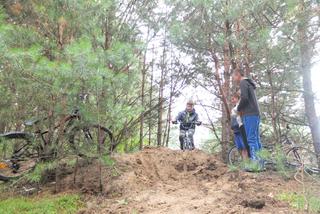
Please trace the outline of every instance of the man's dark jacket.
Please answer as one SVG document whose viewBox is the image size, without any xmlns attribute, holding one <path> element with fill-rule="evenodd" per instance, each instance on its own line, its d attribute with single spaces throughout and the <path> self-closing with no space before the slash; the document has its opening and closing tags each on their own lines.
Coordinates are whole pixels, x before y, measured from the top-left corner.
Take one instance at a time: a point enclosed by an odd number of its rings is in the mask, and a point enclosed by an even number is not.
<svg viewBox="0 0 320 214">
<path fill-rule="evenodd" d="M 240 102 L 237 108 L 237 111 L 242 113 L 243 116 L 248 115 L 255 115 L 259 116 L 260 114 L 258 103 L 255 92 L 256 86 L 253 80 L 246 78 L 242 80 L 241 79 L 240 86 L 241 95 Z"/>
<path fill-rule="evenodd" d="M 186 110 L 179 113 L 176 119 L 176 121 L 180 122 L 180 129 L 182 130 L 195 129 L 195 122 L 197 122 L 199 118 L 198 119 L 198 115 L 195 110 L 194 108 L 191 112 L 186 111 Z"/>
</svg>

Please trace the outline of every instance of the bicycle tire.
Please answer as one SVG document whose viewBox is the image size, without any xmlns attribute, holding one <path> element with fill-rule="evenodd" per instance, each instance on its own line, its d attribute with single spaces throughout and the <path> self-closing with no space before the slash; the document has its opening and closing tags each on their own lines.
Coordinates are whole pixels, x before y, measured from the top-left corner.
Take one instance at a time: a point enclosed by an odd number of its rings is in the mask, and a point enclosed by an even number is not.
<svg viewBox="0 0 320 214">
<path fill-rule="evenodd" d="M 18 178 L 31 171 L 35 167 L 36 163 L 36 159 L 34 157 L 30 157 L 35 154 L 30 154 L 30 149 L 33 150 L 31 142 L 32 135 L 28 133 L 22 132 L 11 132 L 5 133 L 0 135 L 1 138 L 10 141 L 13 150 L 9 158 L 5 157 L 2 159 L 0 159 L 0 180 L 6 182 Z M 18 146 L 18 148 L 14 148 L 17 143 L 23 144 Z M 18 143 L 16 140 L 19 140 Z"/>
<path fill-rule="evenodd" d="M 94 153 L 108 153 L 112 152 L 115 148 L 114 144 L 113 135 L 111 131 L 105 127 L 95 124 L 97 125 L 91 125 L 82 127 L 78 126 L 73 128 L 70 132 L 69 138 L 68 140 L 71 147 L 73 151 L 79 156 L 86 157 L 90 156 L 89 152 Z"/>
<path fill-rule="evenodd" d="M 185 141 L 187 141 L 185 137 L 182 144 L 182 151 L 186 151 L 187 149 L 187 142 Z"/>
<path fill-rule="evenodd" d="M 183 146 L 182 150 L 184 151 L 189 150 L 190 151 L 194 149 L 193 147 L 190 139 L 188 140 L 186 136 L 184 139 L 184 141 L 182 145 Z"/>
<path fill-rule="evenodd" d="M 10 168 L 4 171 L 3 169 L 0 169 L 0 181 L 8 182 L 8 181 L 12 180 L 17 179 L 30 172 L 35 168 L 37 162 L 35 160 L 29 159 L 31 160 L 20 162 L 19 163 L 20 166 L 19 169 L 15 172 Z"/>
<path fill-rule="evenodd" d="M 242 160 L 241 156 L 236 146 L 234 146 L 230 148 L 228 152 L 228 164 L 231 165 L 235 166 L 239 166 L 242 161 Z"/>
<path fill-rule="evenodd" d="M 304 169 L 306 172 L 313 173 L 317 174 L 320 173 L 320 169 L 318 165 L 317 164 L 317 157 L 315 153 L 309 149 L 301 146 L 296 146 L 298 147 L 294 147 L 289 150 L 286 155 L 287 164 L 292 167 L 299 168 L 299 167 L 304 166 Z M 292 156 L 292 158 L 289 157 Z M 293 153 L 293 157 L 292 155 Z"/>
</svg>

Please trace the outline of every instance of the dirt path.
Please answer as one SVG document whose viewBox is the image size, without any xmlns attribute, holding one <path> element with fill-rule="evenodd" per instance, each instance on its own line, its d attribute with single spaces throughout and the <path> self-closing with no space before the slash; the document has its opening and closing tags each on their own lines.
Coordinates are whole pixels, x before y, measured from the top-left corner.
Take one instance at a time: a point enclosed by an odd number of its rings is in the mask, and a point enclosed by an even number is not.
<svg viewBox="0 0 320 214">
<path fill-rule="evenodd" d="M 87 205 L 83 213 L 147 213 L 161 214 L 168 213 L 184 214 L 193 213 L 287 213 L 298 213 L 287 204 L 276 199 L 277 193 L 298 191 L 298 183 L 294 180 L 285 181 L 275 173 L 267 172 L 256 174 L 241 172 L 230 172 L 227 166 L 213 156 L 200 151 L 184 152 L 171 150 L 163 148 L 158 149 L 150 148 L 137 153 L 125 155 L 118 155 L 114 156 L 116 163 L 112 170 L 104 169 L 105 176 L 103 180 L 104 190 L 103 194 L 99 196 L 95 194 L 87 194 Z M 79 175 L 83 175 L 76 185 L 85 193 L 96 193 L 99 178 L 91 175 L 97 174 L 92 166 L 90 169 L 81 169 Z M 73 185 L 68 185 L 68 177 L 64 183 L 66 188 Z"/>
</svg>

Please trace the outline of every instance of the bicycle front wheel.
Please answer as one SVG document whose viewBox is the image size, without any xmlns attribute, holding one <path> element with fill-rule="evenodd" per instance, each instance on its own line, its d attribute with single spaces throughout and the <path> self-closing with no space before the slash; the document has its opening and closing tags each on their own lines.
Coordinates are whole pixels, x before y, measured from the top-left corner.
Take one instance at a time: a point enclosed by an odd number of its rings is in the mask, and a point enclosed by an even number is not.
<svg viewBox="0 0 320 214">
<path fill-rule="evenodd" d="M 302 147 L 293 147 L 288 151 L 286 156 L 287 162 L 289 165 L 297 168 L 300 167 L 304 167 L 304 170 L 309 173 L 320 173 L 320 170 L 317 161 L 317 157 L 315 153 L 309 149 Z"/>
<path fill-rule="evenodd" d="M 80 127 L 76 127 L 72 130 L 71 131 L 69 135 L 69 142 L 72 148 L 77 155 L 82 156 L 95 156 L 99 153 L 109 153 L 114 144 L 113 143 L 113 136 L 110 130 L 106 128 L 99 125 L 89 125 L 91 126 Z"/>
</svg>

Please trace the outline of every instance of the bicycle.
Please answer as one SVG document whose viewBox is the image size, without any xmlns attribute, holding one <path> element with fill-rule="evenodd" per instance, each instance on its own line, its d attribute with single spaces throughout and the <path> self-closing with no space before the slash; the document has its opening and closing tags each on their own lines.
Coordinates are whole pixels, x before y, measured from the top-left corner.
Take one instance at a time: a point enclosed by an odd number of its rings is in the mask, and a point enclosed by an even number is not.
<svg viewBox="0 0 320 214">
<path fill-rule="evenodd" d="M 287 167 L 292 168 L 299 168 L 303 166 L 305 171 L 308 173 L 316 174 L 320 173 L 320 170 L 317 164 L 317 157 L 315 153 L 309 149 L 296 144 L 288 138 L 288 133 L 286 133 L 281 136 L 280 144 L 278 144 L 280 150 L 284 155 L 284 163 Z M 262 144 L 262 151 L 266 151 L 270 154 L 270 157 L 262 157 L 266 166 L 276 166 L 275 156 L 274 158 L 277 148 L 277 144 Z M 235 145 L 228 151 L 228 163 L 231 165 L 238 166 L 242 163 L 242 159 Z"/>
<path fill-rule="evenodd" d="M 42 119 L 28 120 L 23 124 L 27 127 L 33 127 L 36 129 L 32 132 L 9 132 L 0 134 L 0 145 L 3 144 L 3 153 L 0 159 L 0 181 L 8 181 L 12 179 L 17 178 L 33 170 L 37 163 L 55 158 L 59 152 L 59 148 L 63 147 L 65 151 L 70 151 L 74 154 L 80 157 L 89 157 L 91 153 L 98 151 L 99 153 L 112 152 L 115 146 L 112 132 L 107 128 L 95 123 L 89 123 L 83 120 L 78 109 L 76 109 L 70 114 L 64 117 L 56 124 L 52 130 L 48 129 L 43 130 L 40 125 L 43 121 L 50 119 L 47 117 Z M 109 146 L 107 150 L 107 145 Z"/>
<path fill-rule="evenodd" d="M 188 150 L 192 150 L 194 149 L 194 145 L 192 141 L 193 141 L 192 138 L 194 133 L 192 133 L 190 132 L 192 125 L 196 124 L 195 125 L 199 126 L 203 123 L 199 121 L 195 122 L 193 122 L 185 124 L 184 123 L 180 123 L 181 127 L 182 125 L 183 130 L 185 130 L 183 139 L 182 148 L 183 151 Z M 173 124 L 178 124 L 178 122 L 177 121 L 173 121 Z"/>
</svg>

